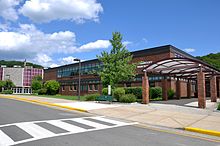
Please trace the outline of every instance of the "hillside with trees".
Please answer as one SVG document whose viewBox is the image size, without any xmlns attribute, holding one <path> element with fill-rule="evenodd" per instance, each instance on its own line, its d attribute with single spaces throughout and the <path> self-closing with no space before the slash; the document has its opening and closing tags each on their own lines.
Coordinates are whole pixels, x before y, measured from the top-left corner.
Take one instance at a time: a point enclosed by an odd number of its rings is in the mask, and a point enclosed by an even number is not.
<svg viewBox="0 0 220 146">
<path fill-rule="evenodd" d="M 213 53 L 211 53 L 207 55 L 203 56 L 199 57 L 201 56 L 197 57 L 197 58 L 205 62 L 206 62 L 214 67 L 215 67 L 220 70 L 220 52 L 215 54 Z"/>
<path fill-rule="evenodd" d="M 0 60 L 0 67 L 2 65 L 6 65 L 8 67 L 13 67 L 14 65 L 24 67 L 24 62 L 22 61 L 10 61 Z M 29 66 L 33 66 L 35 68 L 43 68 L 43 66 L 35 64 L 28 62 L 26 62 L 26 65 Z"/>
</svg>

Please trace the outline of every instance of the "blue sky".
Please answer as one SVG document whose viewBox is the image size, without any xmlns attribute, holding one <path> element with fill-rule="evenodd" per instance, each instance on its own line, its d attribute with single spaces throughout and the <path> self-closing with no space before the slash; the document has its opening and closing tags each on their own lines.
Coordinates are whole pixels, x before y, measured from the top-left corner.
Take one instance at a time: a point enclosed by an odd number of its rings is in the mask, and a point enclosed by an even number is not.
<svg viewBox="0 0 220 146">
<path fill-rule="evenodd" d="M 214 0 L 139 0 L 137 1 L 131 0 L 43 0 L 0 0 L 0 59 L 13 60 L 22 60 L 26 59 L 29 61 L 38 63 L 46 67 L 50 66 L 54 66 L 71 63 L 73 58 L 80 58 L 83 60 L 93 59 L 104 50 L 110 51 L 111 47 L 108 41 L 112 36 L 112 32 L 117 31 L 123 33 L 123 40 L 129 50 L 131 51 L 170 44 L 175 46 L 195 56 L 206 55 L 206 54 L 220 52 L 220 21 L 219 17 L 220 11 L 220 0 Z"/>
</svg>

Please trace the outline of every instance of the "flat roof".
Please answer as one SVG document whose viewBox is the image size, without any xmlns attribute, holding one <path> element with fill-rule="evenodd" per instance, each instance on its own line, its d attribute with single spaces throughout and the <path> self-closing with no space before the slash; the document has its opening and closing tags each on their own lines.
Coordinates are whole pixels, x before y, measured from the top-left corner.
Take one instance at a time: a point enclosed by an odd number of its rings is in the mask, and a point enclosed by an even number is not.
<svg viewBox="0 0 220 146">
<path fill-rule="evenodd" d="M 151 55 L 163 53 L 170 52 L 179 53 L 177 54 L 183 55 L 190 58 L 197 59 L 194 56 L 191 55 L 171 45 L 165 45 L 161 46 L 155 47 L 139 50 L 130 52 L 133 56 L 134 58 L 137 57 L 141 57 L 147 55 Z M 78 65 L 78 63 L 71 63 L 73 64 L 69 64 L 56 67 L 52 68 L 45 69 L 45 71 L 47 71 L 60 68 L 72 66 Z M 98 59 L 93 59 L 89 60 L 83 61 L 80 63 L 85 64 L 89 62 L 91 63 L 94 62 L 98 62 Z M 196 59 L 199 60 L 200 61 L 202 60 Z"/>
</svg>

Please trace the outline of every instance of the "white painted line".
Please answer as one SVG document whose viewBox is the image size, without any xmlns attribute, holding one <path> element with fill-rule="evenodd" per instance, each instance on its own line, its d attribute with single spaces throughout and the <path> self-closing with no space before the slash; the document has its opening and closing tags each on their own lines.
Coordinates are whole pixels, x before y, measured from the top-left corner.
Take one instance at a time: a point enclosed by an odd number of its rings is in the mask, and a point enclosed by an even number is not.
<svg viewBox="0 0 220 146">
<path fill-rule="evenodd" d="M 98 129 L 102 129 L 110 127 L 109 126 L 101 124 L 95 122 L 89 121 L 85 119 L 79 118 L 75 118 L 77 119 L 71 119 L 72 121 L 76 121 L 76 122 L 84 124 L 89 126 L 94 127 Z"/>
<path fill-rule="evenodd" d="M 123 125 L 127 124 L 127 123 L 114 120 L 101 117 L 91 117 L 91 119 L 94 119 L 99 120 L 105 122 L 114 124 L 119 125 Z"/>
<path fill-rule="evenodd" d="M 51 136 L 55 136 L 55 133 L 52 133 L 52 132 L 45 129 L 33 123 L 19 123 L 21 124 L 16 124 L 16 126 L 17 126 L 29 134 L 35 138 L 42 138 Z"/>
<path fill-rule="evenodd" d="M 129 123 L 124 122 L 120 122 L 118 123 L 117 121 L 108 119 L 105 119 L 104 116 L 99 116 L 101 117 L 91 117 L 75 118 L 67 119 L 51 120 L 43 121 L 48 123 L 68 131 L 70 132 L 55 134 L 33 123 L 37 123 L 35 122 L 28 122 L 9 124 L 11 125 L 15 125 L 27 132 L 35 138 L 31 138 L 19 141 L 14 142 L 11 138 L 7 136 L 4 132 L 0 131 L 0 146 L 4 146 L 15 145 L 33 141 L 47 138 L 54 137 L 62 136 L 67 135 L 73 134 L 99 130 L 108 129 L 125 126 L 137 124 L 137 122 Z M 95 127 L 96 128 L 90 129 L 86 129 L 61 121 L 62 120 L 72 120 L 80 123 L 85 124 L 89 126 Z M 112 126 L 108 126 L 104 125 L 94 122 L 88 121 L 82 118 L 93 118 L 99 120 L 100 120 L 117 124 L 117 125 Z M 38 122 L 43 122 L 41 121 L 40 121 Z M 1 140 L 3 139 L 4 141 Z"/>
<path fill-rule="evenodd" d="M 22 123 L 34 123 L 43 122 L 52 121 L 56 121 L 57 119 L 55 120 L 43 120 L 39 121 L 41 120 L 37 121 L 23 122 Z M 20 123 L 15 123 L 8 124 L 0 125 L 0 129 L 2 127 L 15 125 L 21 123 L 22 122 L 18 122 Z M 59 119 L 60 120 L 68 120 L 71 118 L 65 118 L 63 119 Z M 89 118 L 92 116 L 87 116 L 89 117 L 82 117 L 85 118 Z M 103 116 L 98 116 L 101 117 L 105 117 Z"/>
<path fill-rule="evenodd" d="M 3 146 L 12 145 L 14 142 L 10 137 L 0 130 L 0 146 Z"/>
<path fill-rule="evenodd" d="M 58 127 L 68 131 L 71 132 L 75 133 L 82 132 L 86 131 L 86 129 L 76 126 L 75 126 L 71 124 L 69 124 L 65 122 L 63 122 L 59 120 L 60 121 L 56 120 L 58 121 L 48 121 L 47 123 L 51 124 Z"/>
</svg>

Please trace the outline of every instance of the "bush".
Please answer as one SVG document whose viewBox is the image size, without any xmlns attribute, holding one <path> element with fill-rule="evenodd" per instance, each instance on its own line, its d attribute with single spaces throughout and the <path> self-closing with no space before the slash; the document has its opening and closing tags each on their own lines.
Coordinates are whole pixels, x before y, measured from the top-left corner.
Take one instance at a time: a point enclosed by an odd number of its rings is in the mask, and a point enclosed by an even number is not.
<svg viewBox="0 0 220 146">
<path fill-rule="evenodd" d="M 103 88 L 102 91 L 102 95 L 108 95 L 108 88 Z"/>
<path fill-rule="evenodd" d="M 168 99 L 173 99 L 175 94 L 175 91 L 173 89 L 169 89 L 167 92 L 169 93 L 167 93 L 168 95 Z"/>
<path fill-rule="evenodd" d="M 89 94 L 84 96 L 86 101 L 95 101 L 98 96 L 99 98 L 100 94 Z"/>
<path fill-rule="evenodd" d="M 32 82 L 31 86 L 32 90 L 38 90 L 42 88 L 42 82 L 37 80 L 32 80 Z"/>
<path fill-rule="evenodd" d="M 142 99 L 142 87 L 128 87 L 124 88 L 125 90 L 125 94 L 134 94 L 137 98 L 138 99 Z"/>
<path fill-rule="evenodd" d="M 53 95 L 57 94 L 60 86 L 59 82 L 58 82 L 54 80 L 48 80 L 50 81 L 46 81 L 45 85 L 44 83 L 46 90 L 47 88 L 47 94 L 52 95 Z"/>
<path fill-rule="evenodd" d="M 37 93 L 39 94 L 37 95 L 46 95 L 47 93 L 47 89 L 43 88 L 41 89 L 39 89 Z"/>
<path fill-rule="evenodd" d="M 118 102 L 119 100 L 119 98 L 124 95 L 125 95 L 125 90 L 122 88 L 116 88 L 115 90 L 114 88 L 113 96 Z"/>
<path fill-rule="evenodd" d="M 220 104 L 219 102 L 217 110 L 220 110 Z"/>
<path fill-rule="evenodd" d="M 126 94 L 121 96 L 120 95 L 119 101 L 125 103 L 129 103 L 136 102 L 137 99 L 135 95 L 133 94 Z"/>
<path fill-rule="evenodd" d="M 162 88 L 160 87 L 151 87 L 150 90 L 150 97 L 151 99 L 160 98 L 162 97 Z"/>
<path fill-rule="evenodd" d="M 5 90 L 1 92 L 4 94 L 13 94 L 13 90 Z"/>
</svg>

